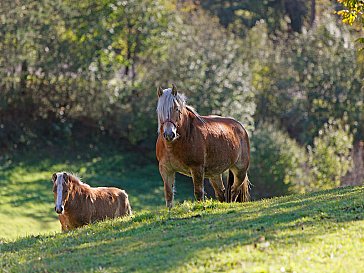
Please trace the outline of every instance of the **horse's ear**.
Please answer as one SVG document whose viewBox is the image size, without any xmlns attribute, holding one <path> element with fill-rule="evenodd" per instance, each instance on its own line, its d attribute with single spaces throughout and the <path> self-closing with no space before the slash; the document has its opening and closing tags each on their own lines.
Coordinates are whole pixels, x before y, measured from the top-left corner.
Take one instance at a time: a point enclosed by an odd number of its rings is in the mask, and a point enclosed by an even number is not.
<svg viewBox="0 0 364 273">
<path fill-rule="evenodd" d="M 177 88 L 173 83 L 172 85 L 172 95 L 175 96 L 177 95 Z"/>
<path fill-rule="evenodd" d="M 69 177 L 68 173 L 64 172 L 63 174 L 63 178 L 66 184 L 67 182 L 68 184 L 68 177 Z"/>
<path fill-rule="evenodd" d="M 162 96 L 163 92 L 163 90 L 161 86 L 160 85 L 157 89 L 157 93 L 158 97 Z"/>
<path fill-rule="evenodd" d="M 53 173 L 52 178 L 52 182 L 54 183 L 55 182 L 57 178 L 57 174 L 55 173 Z"/>
</svg>

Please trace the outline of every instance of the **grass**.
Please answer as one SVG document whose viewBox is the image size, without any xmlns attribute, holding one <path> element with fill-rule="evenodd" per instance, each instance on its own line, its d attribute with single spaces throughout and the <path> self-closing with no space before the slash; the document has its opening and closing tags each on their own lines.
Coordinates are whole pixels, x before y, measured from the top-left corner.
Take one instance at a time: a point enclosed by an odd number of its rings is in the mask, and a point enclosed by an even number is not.
<svg viewBox="0 0 364 273">
<path fill-rule="evenodd" d="M 364 222 L 364 187 L 338 189 L 310 194 L 277 198 L 242 204 L 224 204 L 213 201 L 199 203 L 187 201 L 176 206 L 169 216 L 166 209 L 157 209 L 136 213 L 133 217 L 102 222 L 64 234 L 59 233 L 21 238 L 15 241 L 3 242 L 0 246 L 0 264 L 3 272 L 361 272 L 364 262 L 364 235 L 362 231 Z"/>
<path fill-rule="evenodd" d="M 43 234 L 60 230 L 60 225 L 54 207 L 51 179 L 51 173 L 64 170 L 73 172 L 79 175 L 84 181 L 92 186 L 114 186 L 122 188 L 128 192 L 133 210 L 138 211 L 164 206 L 163 193 L 163 184 L 153 154 L 141 157 L 140 153 L 124 149 L 112 142 L 103 141 L 102 145 L 90 142 L 70 144 L 66 147 L 53 145 L 48 147 L 20 152 L 10 157 L 3 157 L 0 163 L 0 240 L 16 239 L 21 236 Z M 177 186 L 177 201 L 194 198 L 190 180 L 180 179 Z"/>
<path fill-rule="evenodd" d="M 4 158 L 0 165 L 0 238 L 0 272 L 346 272 L 361 272 L 364 265 L 364 187 L 350 187 L 302 195 L 295 195 L 241 204 L 229 204 L 208 200 L 203 203 L 188 201 L 180 202 L 184 199 L 192 199 L 192 185 L 179 178 L 177 182 L 177 203 L 170 215 L 164 206 L 162 182 L 152 156 L 140 157 L 136 152 L 115 148 L 104 149 L 93 144 L 86 143 L 76 148 L 71 146 L 66 149 L 48 148 L 30 152 L 19 153 L 15 156 Z M 135 214 L 131 217 L 101 222 L 67 233 L 62 233 L 55 214 L 50 179 L 53 171 L 68 170 L 79 173 L 91 185 L 114 185 L 128 190 Z"/>
</svg>

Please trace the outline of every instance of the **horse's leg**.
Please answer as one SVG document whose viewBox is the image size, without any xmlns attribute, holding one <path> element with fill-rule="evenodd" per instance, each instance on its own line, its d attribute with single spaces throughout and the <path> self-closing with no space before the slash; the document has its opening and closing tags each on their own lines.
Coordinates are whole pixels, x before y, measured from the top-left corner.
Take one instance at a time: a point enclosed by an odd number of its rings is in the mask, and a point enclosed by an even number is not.
<svg viewBox="0 0 364 273">
<path fill-rule="evenodd" d="M 246 202 L 244 201 L 249 201 L 250 198 L 249 193 L 249 181 L 247 175 L 247 171 L 242 169 L 231 168 L 234 175 L 234 182 L 231 188 L 231 202 L 235 202 L 239 194 L 242 194 L 242 200 L 240 201 Z"/>
<path fill-rule="evenodd" d="M 219 175 L 215 175 L 217 176 L 210 177 L 210 181 L 214 189 L 216 198 L 221 202 L 224 202 L 225 200 L 225 188 L 222 180 L 222 176 L 221 174 Z"/>
<path fill-rule="evenodd" d="M 167 169 L 160 165 L 159 166 L 159 170 L 163 180 L 164 184 L 164 189 L 166 205 L 170 211 L 173 205 L 174 193 L 175 173 L 174 171 L 167 170 Z"/>
<path fill-rule="evenodd" d="M 63 215 L 59 215 L 59 219 L 61 224 L 62 232 L 64 232 L 68 231 L 67 220 L 65 216 Z"/>
<path fill-rule="evenodd" d="M 201 168 L 197 168 L 191 169 L 191 174 L 194 186 L 194 194 L 197 201 L 203 201 L 204 199 L 204 171 L 203 167 Z"/>
</svg>

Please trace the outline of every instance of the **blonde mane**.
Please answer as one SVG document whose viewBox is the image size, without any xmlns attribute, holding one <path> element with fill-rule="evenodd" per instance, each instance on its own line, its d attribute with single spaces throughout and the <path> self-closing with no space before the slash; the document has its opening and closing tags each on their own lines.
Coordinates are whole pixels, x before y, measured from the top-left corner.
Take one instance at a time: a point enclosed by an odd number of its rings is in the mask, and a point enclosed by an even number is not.
<svg viewBox="0 0 364 273">
<path fill-rule="evenodd" d="M 82 182 L 81 178 L 76 175 L 72 173 L 67 173 L 69 178 L 69 181 L 73 184 L 77 186 L 82 187 L 91 188 L 91 186 L 86 183 Z"/>
<path fill-rule="evenodd" d="M 162 123 L 170 118 L 173 109 L 174 103 L 178 104 L 183 109 L 186 105 L 186 99 L 185 95 L 177 93 L 176 97 L 172 94 L 172 90 L 173 89 L 169 88 L 164 90 L 163 89 L 163 93 L 159 98 L 157 107 L 158 121 L 158 131 L 159 133 L 160 129 Z"/>
</svg>

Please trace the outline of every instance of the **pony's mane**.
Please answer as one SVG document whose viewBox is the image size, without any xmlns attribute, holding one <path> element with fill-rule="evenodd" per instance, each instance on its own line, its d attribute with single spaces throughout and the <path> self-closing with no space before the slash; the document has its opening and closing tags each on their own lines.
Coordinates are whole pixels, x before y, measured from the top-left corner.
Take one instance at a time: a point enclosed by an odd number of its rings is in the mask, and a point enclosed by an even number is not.
<svg viewBox="0 0 364 273">
<path fill-rule="evenodd" d="M 169 88 L 164 90 L 163 89 L 163 93 L 159 98 L 157 107 L 158 123 L 158 132 L 160 131 L 161 121 L 164 121 L 170 118 L 172 109 L 173 109 L 174 103 L 177 103 L 180 107 L 184 108 L 186 105 L 186 97 L 182 94 L 177 93 L 177 97 L 172 94 L 172 90 L 173 89 Z"/>
<path fill-rule="evenodd" d="M 192 106 L 186 105 L 186 109 L 190 112 L 198 119 L 203 123 L 205 123 L 205 121 L 203 117 L 199 114 L 197 112 Z"/>
<path fill-rule="evenodd" d="M 177 97 L 172 94 L 172 90 L 173 89 L 170 88 L 163 90 L 163 94 L 159 97 L 157 108 L 158 122 L 158 132 L 160 132 L 161 122 L 162 121 L 168 120 L 170 118 L 172 109 L 173 109 L 174 103 L 177 103 L 181 108 L 185 108 L 194 115 L 201 121 L 204 122 L 203 118 L 199 115 L 193 107 L 186 105 L 186 96 L 183 94 L 177 93 Z"/>
<path fill-rule="evenodd" d="M 72 173 L 67 173 L 69 178 L 70 182 L 78 186 L 83 186 L 90 187 L 89 185 L 81 181 L 81 178 L 80 178 L 74 174 Z"/>
</svg>

